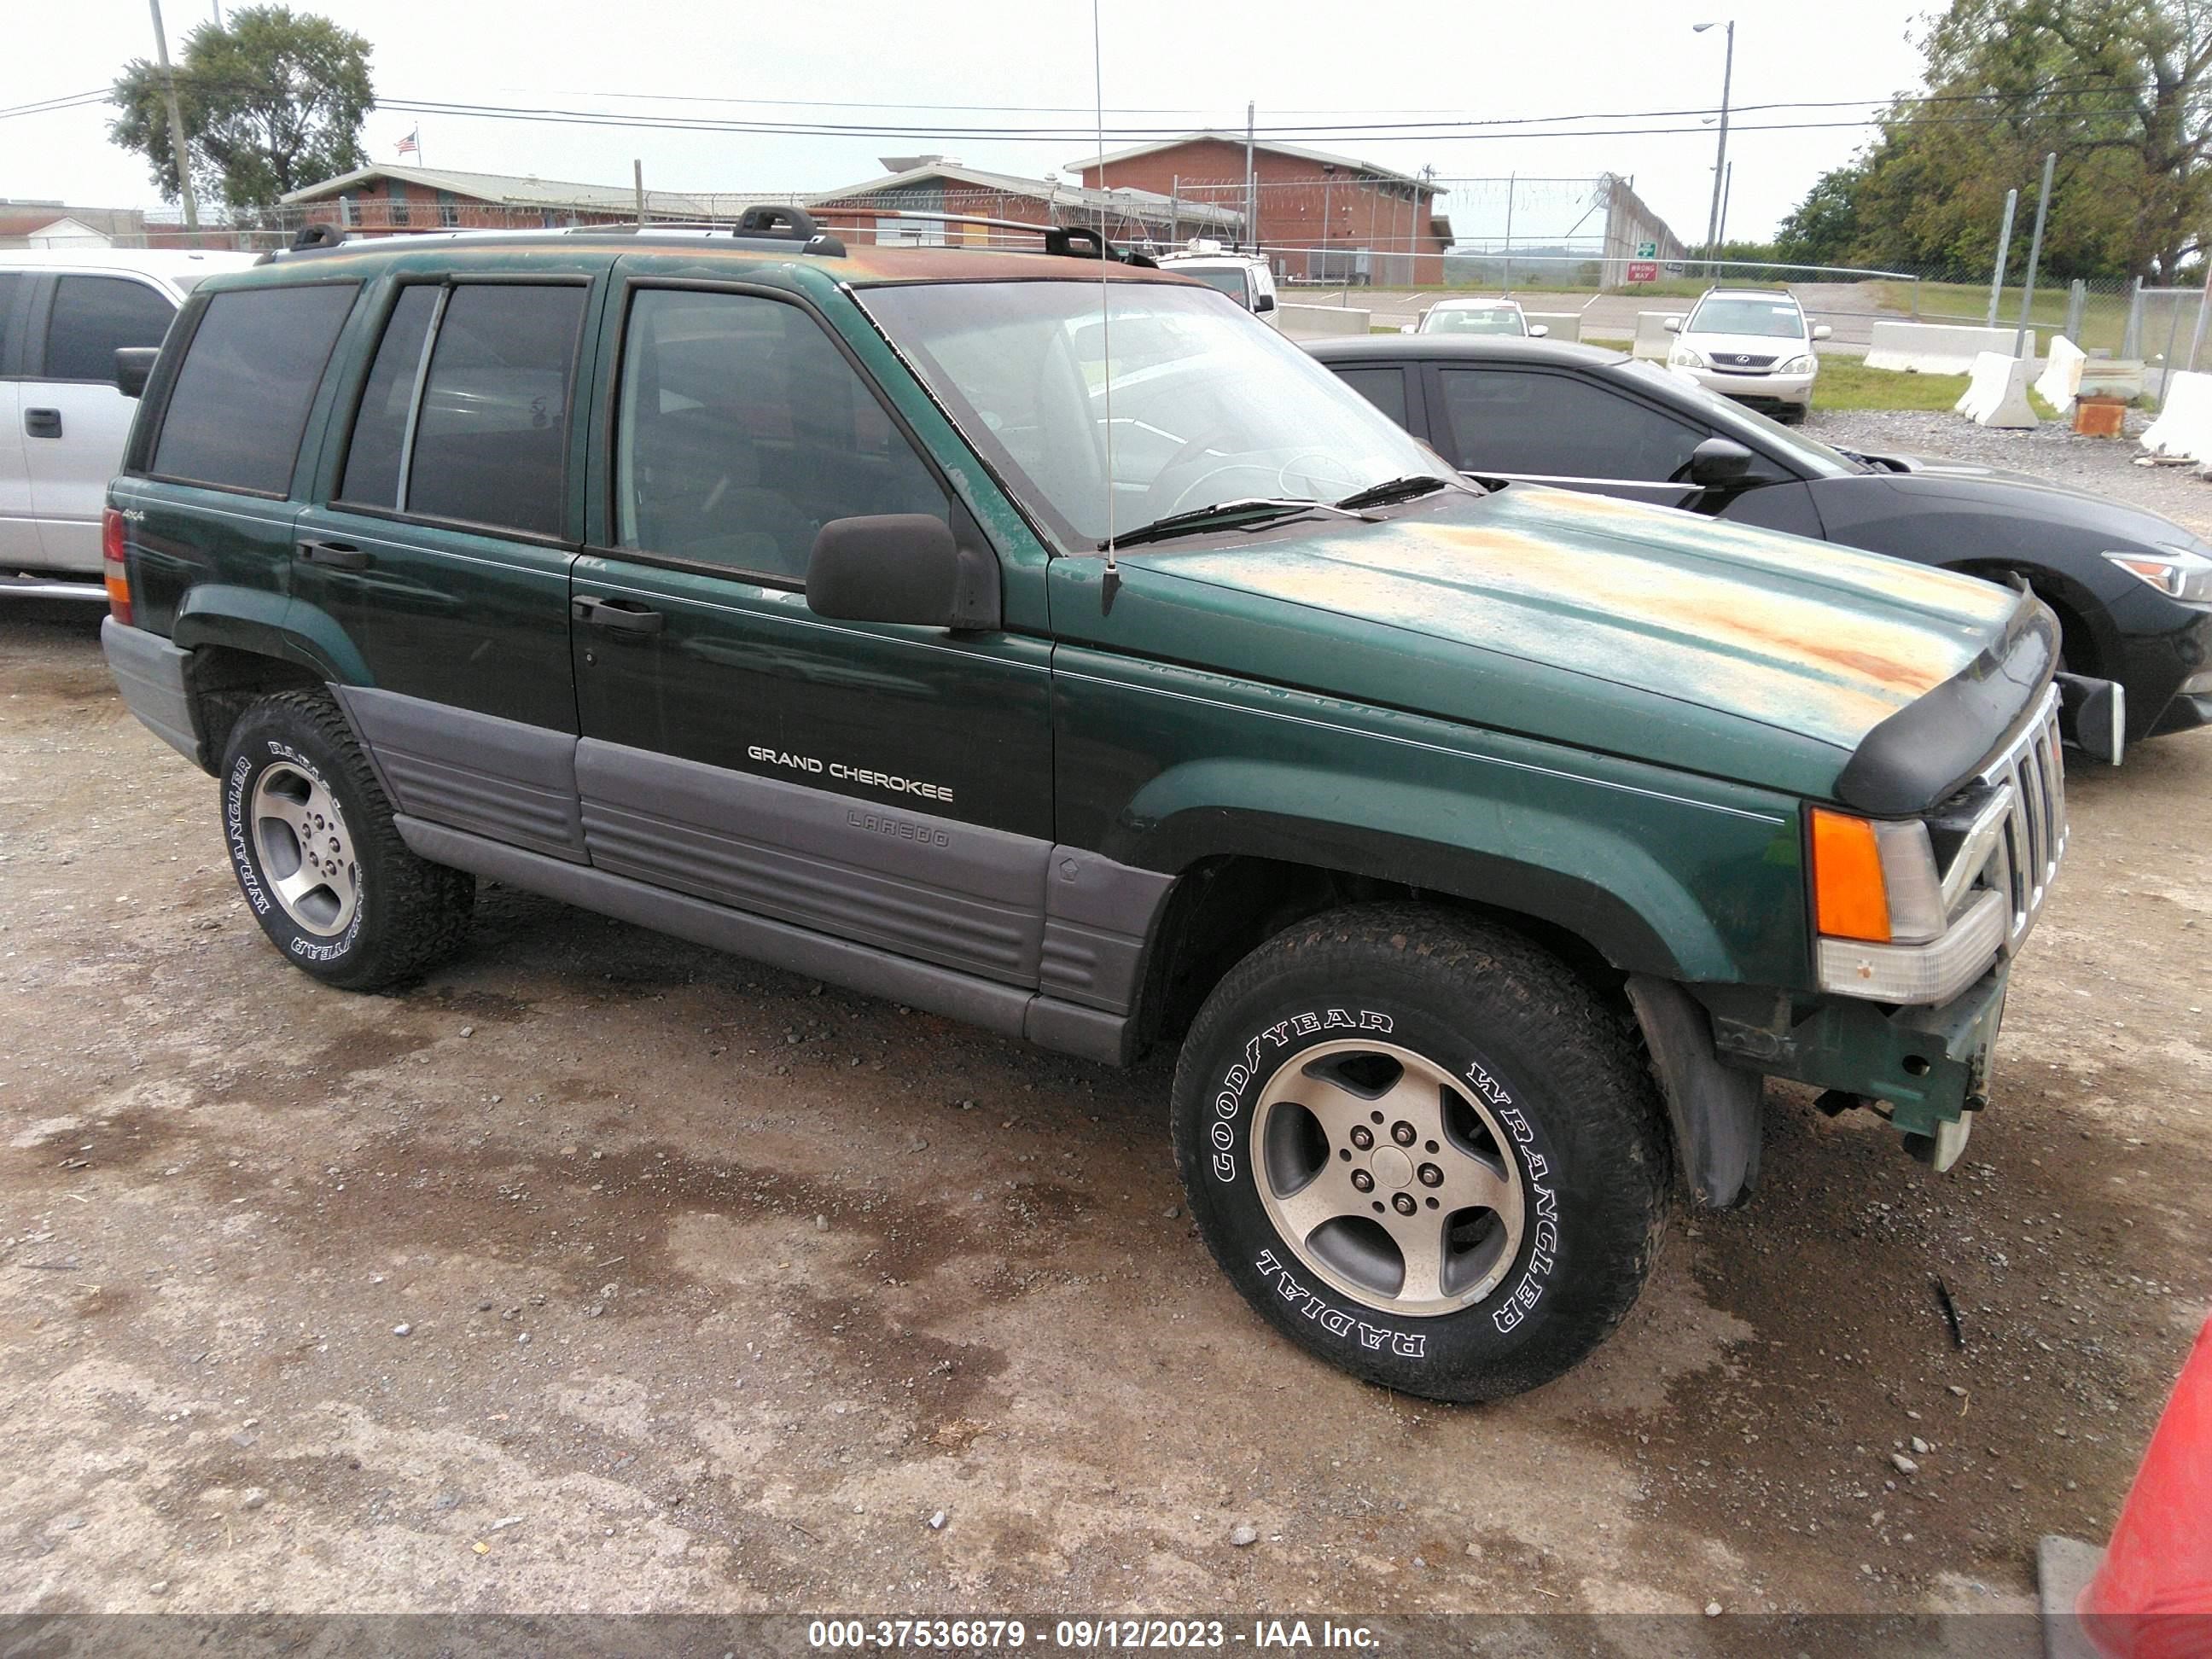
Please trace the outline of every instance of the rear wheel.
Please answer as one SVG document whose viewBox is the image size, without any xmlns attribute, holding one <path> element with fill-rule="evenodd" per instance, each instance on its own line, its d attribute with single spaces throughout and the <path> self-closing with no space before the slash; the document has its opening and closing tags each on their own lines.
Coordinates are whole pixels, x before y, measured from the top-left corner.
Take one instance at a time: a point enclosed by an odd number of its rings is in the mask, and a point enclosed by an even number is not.
<svg viewBox="0 0 2212 1659">
<path fill-rule="evenodd" d="M 1655 1258 L 1662 1232 L 1668 1163 L 1659 1102 L 1626 1028 L 1559 962 L 1515 936 L 1416 906 L 1376 906 L 1334 913 L 1296 927 L 1255 950 L 1217 987 L 1194 1026 L 1178 1067 L 1174 1106 L 1176 1150 L 1194 1218 L 1215 1258 L 1252 1304 L 1299 1345 L 1356 1376 L 1427 1397 L 1460 1401 L 1500 1397 L 1551 1380 L 1589 1352 L 1629 1310 Z"/>
<path fill-rule="evenodd" d="M 240 887 L 264 930 L 295 965 L 328 983 L 355 990 L 377 989 L 419 973 L 451 951 L 465 935 L 473 897 L 473 877 L 420 860 L 400 841 L 384 793 L 341 712 L 326 696 L 291 690 L 265 697 L 245 709 L 231 729 L 220 780 L 225 838 Z"/>
</svg>

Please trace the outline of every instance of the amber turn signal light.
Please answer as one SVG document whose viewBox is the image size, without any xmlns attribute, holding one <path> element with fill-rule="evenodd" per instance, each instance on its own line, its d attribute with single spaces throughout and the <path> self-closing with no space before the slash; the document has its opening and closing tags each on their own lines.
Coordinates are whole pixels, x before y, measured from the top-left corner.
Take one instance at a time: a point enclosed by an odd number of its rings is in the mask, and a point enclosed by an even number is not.
<svg viewBox="0 0 2212 1659">
<path fill-rule="evenodd" d="M 1887 944 L 1892 938 L 1889 903 L 1880 848 L 1874 824 L 1864 819 L 1816 807 L 1811 810 L 1811 845 L 1817 931 L 1823 936 Z"/>
</svg>

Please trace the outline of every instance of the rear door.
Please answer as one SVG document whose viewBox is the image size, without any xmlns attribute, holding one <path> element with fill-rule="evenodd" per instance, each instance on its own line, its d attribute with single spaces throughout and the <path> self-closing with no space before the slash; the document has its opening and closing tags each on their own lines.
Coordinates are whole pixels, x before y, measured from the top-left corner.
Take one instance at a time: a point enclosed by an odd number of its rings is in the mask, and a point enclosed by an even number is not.
<svg viewBox="0 0 2212 1659">
<path fill-rule="evenodd" d="M 585 256 L 555 265 L 540 256 L 527 265 L 388 280 L 374 298 L 377 320 L 344 387 L 316 490 L 296 529 L 292 588 L 307 619 L 343 641 L 349 657 L 342 696 L 403 811 L 577 862 L 583 857 L 574 799 L 575 705 L 569 658 L 568 587 L 582 477 L 572 457 L 583 438 L 576 404 L 599 275 L 611 260 Z"/>
<path fill-rule="evenodd" d="M 26 368 L 21 353 L 33 278 L 23 272 L 0 271 L 0 580 L 21 569 L 36 568 L 42 562 L 42 545 L 32 507 L 21 414 L 21 381 Z"/>
<path fill-rule="evenodd" d="M 870 514 L 927 514 L 981 549 L 989 545 L 825 322 L 791 295 L 769 287 L 649 285 L 639 281 L 606 324 L 619 349 L 604 520 L 574 573 L 575 674 L 583 734 L 577 769 L 593 865 L 737 908 L 1018 986 L 1037 983 L 1052 813 L 1048 641 L 1020 635 L 829 621 L 808 609 L 805 571 L 816 532 L 827 520 Z"/>
<path fill-rule="evenodd" d="M 1430 363 L 1424 373 L 1431 443 L 1460 469 L 1471 474 L 1546 483 L 1672 507 L 1692 505 L 1702 493 L 1686 481 L 1692 453 L 1710 431 L 1584 376 L 1556 370 L 1492 364 Z"/>
<path fill-rule="evenodd" d="M 171 292 L 149 276 L 114 272 L 66 272 L 40 280 L 29 325 L 34 362 L 20 388 L 20 421 L 32 511 L 38 522 L 44 563 L 48 568 L 94 576 L 100 570 L 100 517 L 109 482 L 119 470 L 137 404 L 113 385 L 116 349 L 159 345 L 178 308 Z"/>
</svg>

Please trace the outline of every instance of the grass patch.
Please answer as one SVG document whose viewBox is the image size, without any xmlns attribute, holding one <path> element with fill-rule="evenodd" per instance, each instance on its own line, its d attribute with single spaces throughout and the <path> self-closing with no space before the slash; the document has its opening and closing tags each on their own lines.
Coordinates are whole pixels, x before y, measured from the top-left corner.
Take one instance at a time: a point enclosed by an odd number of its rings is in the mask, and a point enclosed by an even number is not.
<svg viewBox="0 0 2212 1659">
<path fill-rule="evenodd" d="M 1943 375 L 1868 368 L 1861 360 L 1839 355 L 1821 356 L 1820 372 L 1814 382 L 1812 407 L 1817 410 L 1949 410 L 1966 390 L 1971 377 L 1966 374 Z M 2055 418 L 2056 411 L 2031 390 L 2027 400 L 2040 418 Z"/>
<path fill-rule="evenodd" d="M 1917 288 L 1918 319 L 1980 325 L 1986 320 L 1988 284 L 1885 282 L 1879 284 L 1879 305 L 1899 313 L 1898 320 L 1910 320 Z M 2081 336 L 2075 343 L 2085 349 L 2100 349 L 2117 354 L 2122 343 L 2130 301 L 2127 293 L 2090 293 L 2086 296 Z M 2063 281 L 2039 284 L 2032 307 L 2031 322 L 2039 331 L 2055 332 L 2063 328 L 2068 311 L 2068 286 Z M 2016 284 L 2002 290 L 1997 325 L 2008 329 L 2017 326 L 2023 289 Z M 2193 324 L 2193 302 L 2179 326 L 2180 343 L 2185 346 Z M 2143 342 L 2147 352 L 2162 351 L 2166 339 Z M 2161 308 L 2155 314 L 2159 321 L 2167 321 L 2169 313 Z"/>
</svg>

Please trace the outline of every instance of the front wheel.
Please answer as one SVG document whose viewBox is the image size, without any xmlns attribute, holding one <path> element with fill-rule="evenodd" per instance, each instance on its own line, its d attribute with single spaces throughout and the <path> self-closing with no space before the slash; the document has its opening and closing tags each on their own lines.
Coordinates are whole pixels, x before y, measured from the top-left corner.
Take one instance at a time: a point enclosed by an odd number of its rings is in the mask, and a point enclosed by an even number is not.
<svg viewBox="0 0 2212 1659">
<path fill-rule="evenodd" d="M 1356 1376 L 1423 1397 L 1456 1401 L 1499 1398 L 1548 1382 L 1587 1356 L 1626 1315 L 1654 1261 L 1663 1231 L 1668 1156 L 1656 1092 L 1626 1027 L 1558 960 L 1514 935 L 1417 905 L 1380 905 L 1332 913 L 1296 927 L 1252 951 L 1214 990 L 1194 1025 L 1177 1069 L 1173 1109 L 1176 1157 L 1195 1220 L 1217 1261 L 1253 1306 L 1302 1346 Z"/>
</svg>

